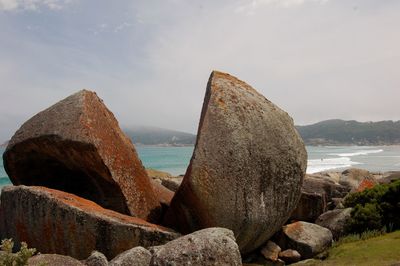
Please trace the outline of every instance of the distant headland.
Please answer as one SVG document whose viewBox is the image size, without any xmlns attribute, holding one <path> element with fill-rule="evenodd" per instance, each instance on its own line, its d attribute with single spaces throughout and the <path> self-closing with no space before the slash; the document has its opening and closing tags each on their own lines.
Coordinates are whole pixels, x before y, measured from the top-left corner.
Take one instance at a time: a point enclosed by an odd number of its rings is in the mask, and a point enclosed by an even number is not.
<svg viewBox="0 0 400 266">
<path fill-rule="evenodd" d="M 196 135 L 179 131 L 166 129 L 162 128 L 145 126 L 134 126 L 136 127 L 125 128 L 124 132 L 131 138 L 135 145 L 146 145 L 169 146 L 183 146 L 194 145 L 196 140 Z"/>
<path fill-rule="evenodd" d="M 314 124 L 296 127 L 303 140 L 306 145 L 314 146 L 327 145 L 358 145 L 362 146 L 383 145 L 400 145 L 400 121 L 394 121 L 360 122 L 353 120 L 332 119 L 319 122 Z M 131 138 L 135 145 L 173 146 L 190 146 L 195 144 L 197 135 L 180 131 L 148 126 L 124 127 L 124 132 Z M 0 145 L 0 148 L 5 148 L 9 142 L 7 141 Z"/>
<path fill-rule="evenodd" d="M 298 131 L 306 145 L 360 145 L 364 146 L 373 145 L 400 145 L 400 121 L 391 121 L 365 122 L 360 122 L 353 120 L 348 121 L 336 119 L 319 122 L 311 125 L 301 126 L 296 126 Z"/>
</svg>

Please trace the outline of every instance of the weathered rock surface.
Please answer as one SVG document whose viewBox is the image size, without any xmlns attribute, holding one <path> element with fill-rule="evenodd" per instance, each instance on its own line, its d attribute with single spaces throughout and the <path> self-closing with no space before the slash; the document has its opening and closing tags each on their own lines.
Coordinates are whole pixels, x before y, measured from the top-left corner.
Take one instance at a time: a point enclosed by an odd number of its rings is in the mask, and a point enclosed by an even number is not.
<svg viewBox="0 0 400 266">
<path fill-rule="evenodd" d="M 376 179 L 373 174 L 368 171 L 363 169 L 351 168 L 342 172 L 341 178 L 339 183 L 348 187 L 351 188 L 351 192 L 358 192 L 362 191 L 367 188 L 370 188 L 374 186 L 378 183 Z"/>
<path fill-rule="evenodd" d="M 262 246 L 261 253 L 266 259 L 273 261 L 277 261 L 278 259 L 279 253 L 281 252 L 281 248 L 274 242 L 269 240 L 263 248 Z"/>
<path fill-rule="evenodd" d="M 148 177 L 131 141 L 121 130 L 116 119 L 94 92 L 83 90 L 70 96 L 47 109 L 37 114 L 23 124 L 11 139 L 3 156 L 5 169 L 13 184 L 44 186 L 72 193 L 93 201 L 106 208 L 148 220 L 154 221 L 158 218 L 160 206 L 152 188 Z"/>
<path fill-rule="evenodd" d="M 162 246 L 156 246 L 149 249 L 153 256 L 150 265 L 155 266 L 170 265 L 174 265 L 178 266 L 183 265 L 201 266 L 216 265 L 242 265 L 240 253 L 232 231 L 224 228 L 207 228 L 182 237 L 172 241 Z"/>
<path fill-rule="evenodd" d="M 149 246 L 160 245 L 180 236 L 171 230 L 147 222 L 141 219 L 121 214 L 101 207 L 93 202 L 68 193 L 42 187 L 9 186 L 3 188 L 1 195 L 1 209 L 0 222 L 2 226 L 0 230 L 1 238 L 13 238 L 15 242 L 26 241 L 30 247 L 34 247 L 41 253 L 54 253 L 68 255 L 78 259 L 86 259 L 93 250 L 98 250 L 110 259 L 124 251 L 136 246 Z"/>
<path fill-rule="evenodd" d="M 275 240 L 278 245 L 283 249 L 293 249 L 298 251 L 301 255 L 302 259 L 306 259 L 311 258 L 320 253 L 324 251 L 331 246 L 333 238 L 330 230 L 321 226 L 315 224 L 304 222 L 296 222 L 282 227 L 282 229 L 277 235 Z"/>
<path fill-rule="evenodd" d="M 379 184 L 389 184 L 396 181 L 400 179 L 400 171 L 391 171 L 393 172 L 388 172 L 378 180 Z"/>
<path fill-rule="evenodd" d="M 175 178 L 171 174 L 167 172 L 154 169 L 150 168 L 146 168 L 146 173 L 147 171 L 148 176 L 154 179 L 166 179 Z"/>
<path fill-rule="evenodd" d="M 345 228 L 347 224 L 351 218 L 351 214 L 352 208 L 347 208 L 345 209 L 339 209 L 333 210 L 326 212 L 319 216 L 317 220 L 316 219 L 316 224 L 317 224 L 330 230 L 332 233 L 334 239 L 338 239 L 345 234 Z"/>
<path fill-rule="evenodd" d="M 306 175 L 301 190 L 301 197 L 297 206 L 291 215 L 290 219 L 300 221 L 314 222 L 321 214 L 327 211 L 330 207 L 334 208 L 335 206 L 334 199 L 338 198 L 342 198 L 346 196 L 349 192 L 350 188 L 338 184 L 326 177 L 321 175 Z"/>
<path fill-rule="evenodd" d="M 290 219 L 292 220 L 301 221 L 314 222 L 317 217 L 326 211 L 327 209 L 326 197 L 325 193 L 309 193 L 302 190 L 300 199 L 298 204 L 296 208 L 291 215 Z"/>
<path fill-rule="evenodd" d="M 284 262 L 289 263 L 294 263 L 300 261 L 301 257 L 300 253 L 297 251 L 292 249 L 288 249 L 279 253 L 279 258 L 283 260 Z"/>
<path fill-rule="evenodd" d="M 81 262 L 71 257 L 57 254 L 42 254 L 31 257 L 28 261 L 28 266 L 38 266 L 49 265 L 75 266 L 84 266 L 86 265 Z"/>
<path fill-rule="evenodd" d="M 170 203 L 174 195 L 174 192 L 170 190 L 158 182 L 154 180 L 151 180 L 151 183 L 153 187 L 154 192 L 156 193 L 157 197 L 159 200 L 161 205 L 168 206 L 170 206 Z"/>
<path fill-rule="evenodd" d="M 134 248 L 126 251 L 122 253 L 116 257 L 111 261 L 110 260 L 109 266 L 146 266 L 150 265 L 151 258 L 152 256 L 150 252 L 146 249 L 142 247 L 136 247 Z"/>
<path fill-rule="evenodd" d="M 84 264 L 87 266 L 109 266 L 108 261 L 104 254 L 101 254 L 103 253 L 97 251 L 93 251 L 89 257 L 84 261 Z"/>
<path fill-rule="evenodd" d="M 183 178 L 182 176 L 173 176 L 170 174 L 166 172 L 161 171 L 152 169 L 146 169 L 147 172 L 150 177 L 161 184 L 165 187 L 174 192 L 176 192 L 182 182 Z"/>
<path fill-rule="evenodd" d="M 172 201 L 165 220 L 166 224 L 186 233 L 203 228 L 216 226 L 232 229 L 242 253 L 247 253 L 259 247 L 282 226 L 296 206 L 300 195 L 300 189 L 306 168 L 307 156 L 304 145 L 296 130 L 289 115 L 273 104 L 247 84 L 230 75 L 214 71 L 209 79 L 201 116 L 195 149 L 188 169 L 182 183 Z"/>
<path fill-rule="evenodd" d="M 334 198 L 342 198 L 346 196 L 349 192 L 350 188 L 339 184 L 334 182 L 331 178 L 321 175 L 317 175 L 306 175 L 303 183 L 302 190 L 303 191 L 310 193 L 314 192 L 322 194 L 325 193 L 327 202 L 329 202 Z"/>
</svg>

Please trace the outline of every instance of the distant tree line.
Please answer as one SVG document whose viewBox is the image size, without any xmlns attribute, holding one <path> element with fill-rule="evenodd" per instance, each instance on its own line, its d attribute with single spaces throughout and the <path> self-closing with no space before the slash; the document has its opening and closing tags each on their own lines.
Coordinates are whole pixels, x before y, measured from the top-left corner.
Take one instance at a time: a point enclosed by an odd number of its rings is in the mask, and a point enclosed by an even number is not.
<svg viewBox="0 0 400 266">
<path fill-rule="evenodd" d="M 349 121 L 341 120 L 335 119 L 337 120 L 329 120 L 306 126 L 297 126 L 297 130 L 302 137 L 305 143 L 309 145 L 323 145 L 329 144 L 336 145 L 345 144 L 368 145 L 383 145 L 400 144 L 400 121 L 358 122 L 353 120 Z"/>
</svg>

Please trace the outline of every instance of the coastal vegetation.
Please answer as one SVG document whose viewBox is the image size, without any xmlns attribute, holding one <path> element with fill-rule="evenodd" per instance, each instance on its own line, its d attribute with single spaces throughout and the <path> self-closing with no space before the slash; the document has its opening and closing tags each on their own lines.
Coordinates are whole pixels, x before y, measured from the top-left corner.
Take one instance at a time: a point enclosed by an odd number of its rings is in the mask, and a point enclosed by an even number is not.
<svg viewBox="0 0 400 266">
<path fill-rule="evenodd" d="M 400 144 L 400 121 L 390 121 L 368 122 L 348 121 L 337 119 L 329 120 L 319 122 L 315 124 L 304 126 L 297 126 L 296 128 L 303 139 L 306 145 L 389 145 Z"/>
<path fill-rule="evenodd" d="M 398 215 L 400 212 L 400 180 L 388 184 L 377 185 L 370 189 L 367 189 L 361 192 L 353 193 L 347 196 L 344 202 L 344 207 L 352 207 L 351 218 L 348 225 L 348 232 L 355 233 L 361 233 L 370 230 L 379 230 L 384 227 L 389 231 L 397 230 L 400 229 L 400 216 Z"/>
<path fill-rule="evenodd" d="M 1 248 L 0 259 L 0 266 L 23 266 L 27 264 L 29 258 L 33 256 L 36 252 L 36 248 L 28 248 L 27 244 L 25 242 L 21 242 L 21 247 L 19 251 L 15 253 L 11 252 L 13 251 L 14 243 L 11 239 L 5 239 L 1 241 L 0 250 Z"/>
</svg>

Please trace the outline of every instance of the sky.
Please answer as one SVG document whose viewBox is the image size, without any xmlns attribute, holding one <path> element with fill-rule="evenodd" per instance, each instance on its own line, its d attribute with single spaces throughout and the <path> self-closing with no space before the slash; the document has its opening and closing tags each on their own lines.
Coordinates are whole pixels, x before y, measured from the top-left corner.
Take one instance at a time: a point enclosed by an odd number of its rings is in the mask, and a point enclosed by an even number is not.
<svg viewBox="0 0 400 266">
<path fill-rule="evenodd" d="M 40 111 L 75 92 L 85 88 L 96 91 L 120 122 L 121 128 L 136 125 L 154 126 L 196 133 L 207 81 L 212 69 L 227 72 L 245 81 L 293 117 L 296 124 L 303 125 L 334 118 L 363 121 L 399 120 L 400 74 L 400 0 L 190 0 L 116 0 L 0 0 L 0 141 L 9 139 L 21 124 Z"/>
</svg>

